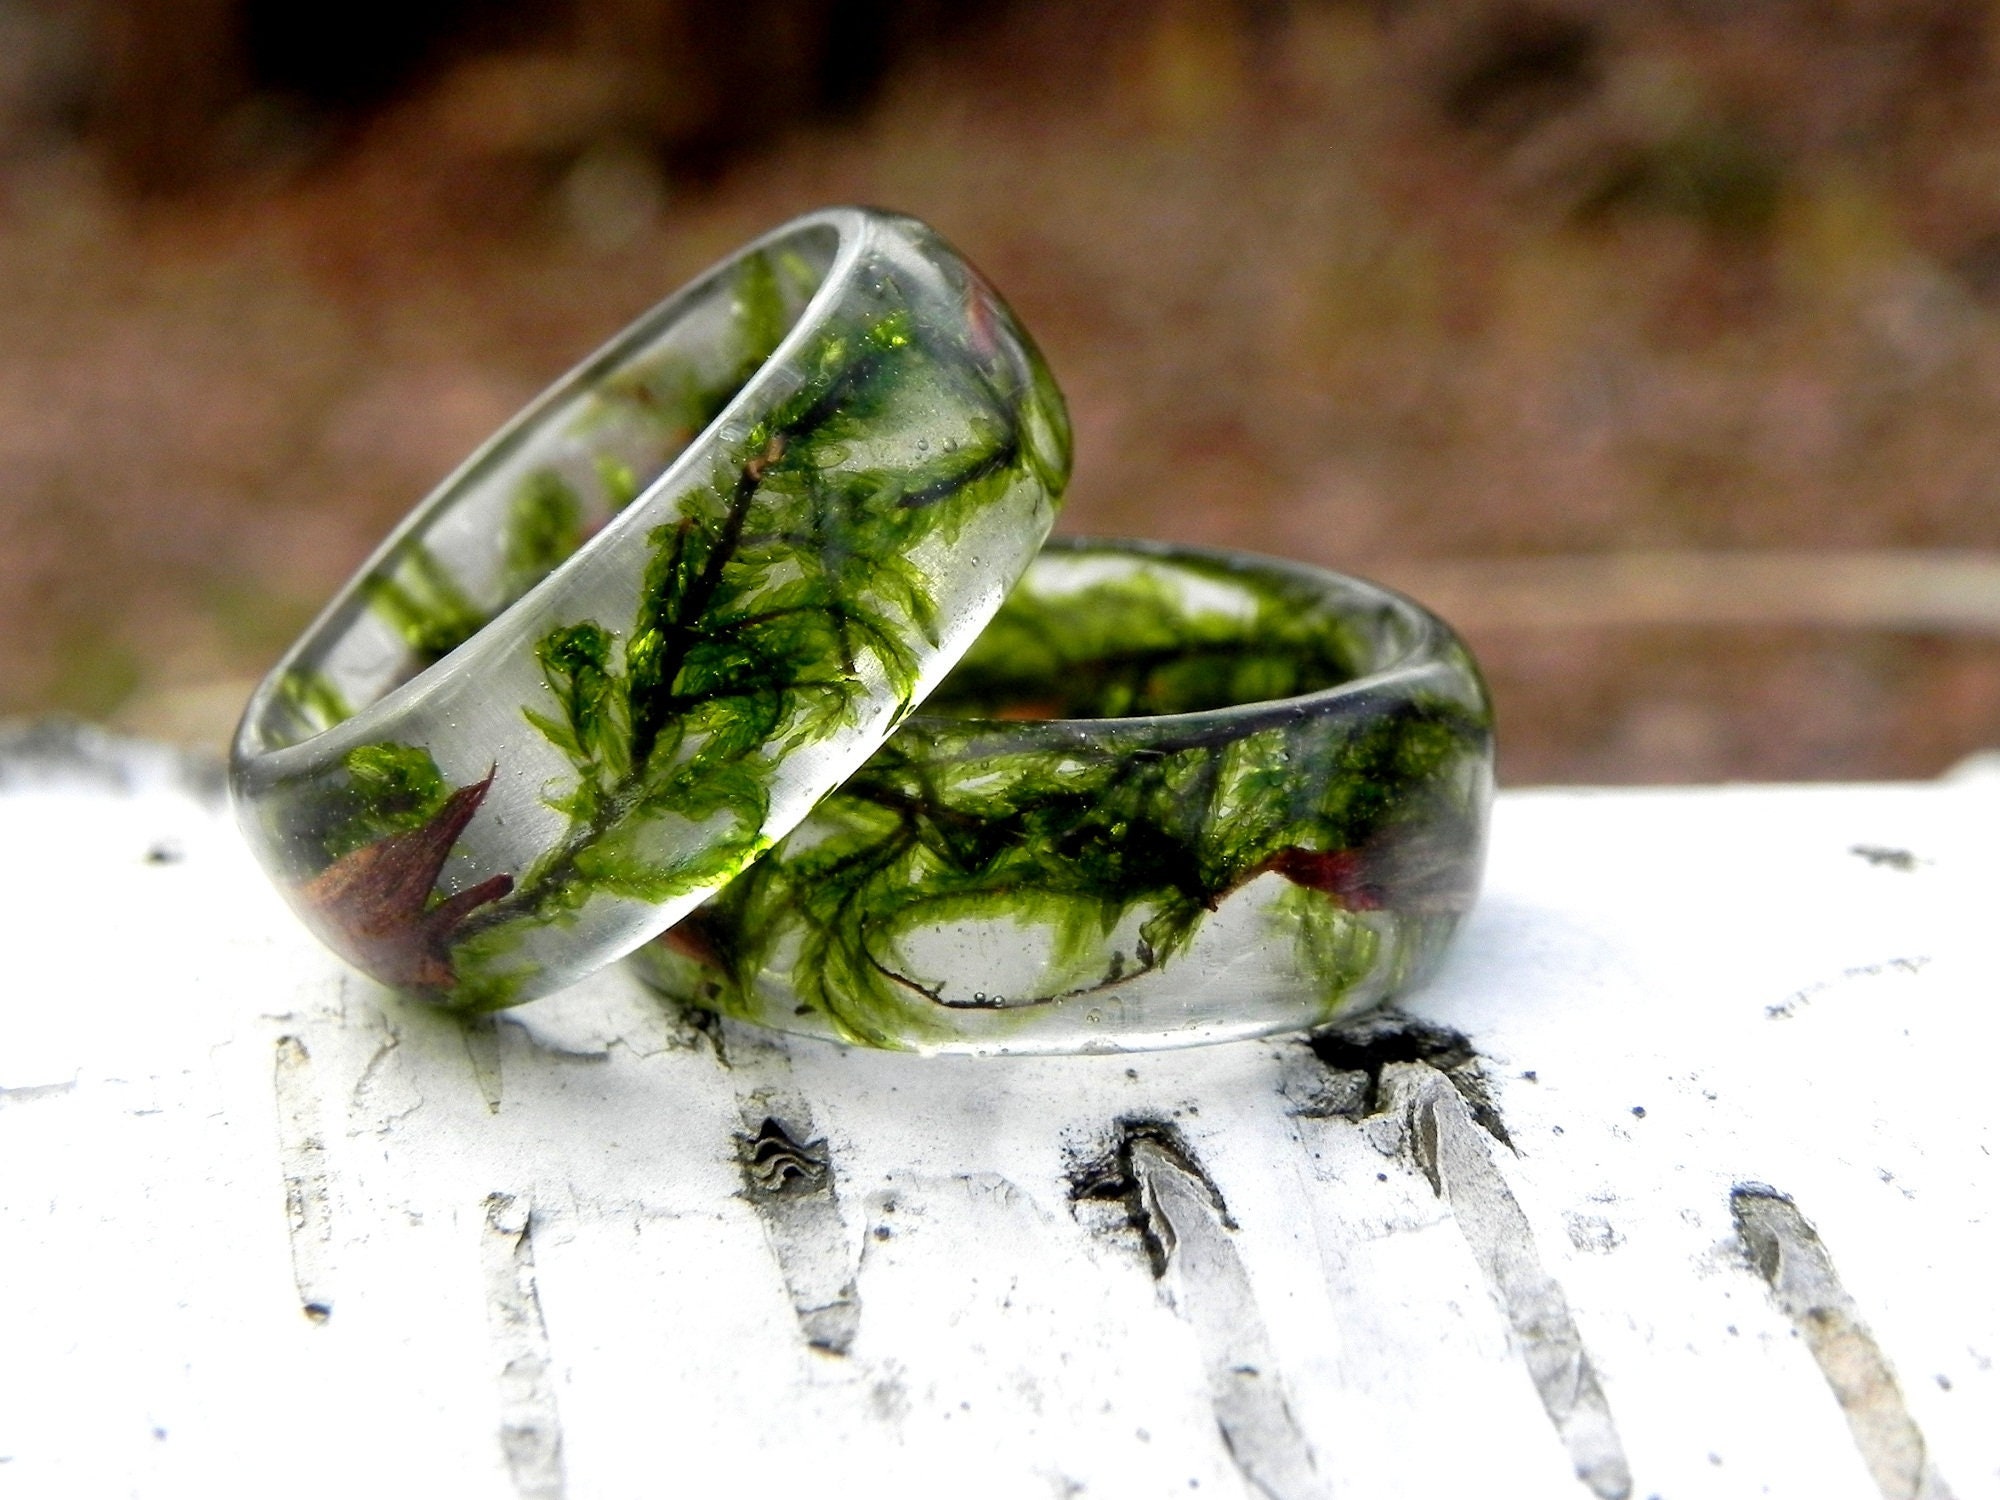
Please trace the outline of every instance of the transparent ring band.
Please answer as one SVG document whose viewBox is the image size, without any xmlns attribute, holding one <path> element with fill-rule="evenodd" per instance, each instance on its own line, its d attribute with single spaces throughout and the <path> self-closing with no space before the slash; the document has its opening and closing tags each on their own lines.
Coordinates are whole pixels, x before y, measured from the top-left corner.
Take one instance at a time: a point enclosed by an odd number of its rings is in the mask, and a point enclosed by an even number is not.
<svg viewBox="0 0 2000 1500">
<path fill-rule="evenodd" d="M 428 498 L 385 543 L 253 694 L 233 745 L 232 790 L 249 843 L 297 912 L 332 948 L 383 983 L 471 1009 L 516 1003 L 563 986 L 641 944 L 732 878 L 865 760 L 974 638 L 1046 537 L 1069 469 L 1068 427 L 1060 396 L 1032 344 L 991 289 L 938 237 L 915 220 L 840 208 L 793 221 L 707 274 L 640 320 L 517 417 Z"/>
<path fill-rule="evenodd" d="M 1482 870 L 1494 758 L 1489 701 L 1470 653 L 1447 625 L 1408 599 L 1358 580 L 1268 558 L 1134 542 L 1053 542 L 926 707 L 771 853 L 632 959 L 668 995 L 756 1022 L 851 1043 L 938 1053 L 1106 1051 L 1193 1044 L 1323 1024 L 1421 982 L 1474 898 Z"/>
</svg>

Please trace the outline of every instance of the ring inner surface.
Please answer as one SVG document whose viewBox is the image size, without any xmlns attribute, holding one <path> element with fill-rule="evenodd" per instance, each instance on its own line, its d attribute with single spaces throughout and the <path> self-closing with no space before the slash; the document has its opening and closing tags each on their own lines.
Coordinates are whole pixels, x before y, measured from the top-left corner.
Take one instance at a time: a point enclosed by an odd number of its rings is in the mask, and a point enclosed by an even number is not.
<svg viewBox="0 0 2000 1500">
<path fill-rule="evenodd" d="M 925 717 L 1022 721 L 1089 720 L 1203 713 L 1320 692 L 1383 670 L 1413 650 L 1418 628 L 1397 600 L 1358 582 L 1229 562 L 1190 552 L 1149 553 L 1094 543 L 1069 543 L 1044 551 L 957 667 L 925 704 Z"/>
<path fill-rule="evenodd" d="M 826 278 L 840 251 L 839 231 L 813 224 L 724 266 L 642 319 L 520 417 L 429 500 L 298 647 L 246 728 L 246 748 L 266 752 L 298 743 L 340 723 L 447 656 L 539 584 L 637 500 L 692 445 L 775 352 Z"/>
</svg>

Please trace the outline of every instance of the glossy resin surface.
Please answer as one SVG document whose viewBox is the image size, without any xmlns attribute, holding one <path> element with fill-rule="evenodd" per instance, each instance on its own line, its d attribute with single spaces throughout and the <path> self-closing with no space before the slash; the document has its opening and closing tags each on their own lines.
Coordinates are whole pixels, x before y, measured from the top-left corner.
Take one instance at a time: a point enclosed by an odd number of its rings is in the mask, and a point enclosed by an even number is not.
<svg viewBox="0 0 2000 1500">
<path fill-rule="evenodd" d="M 1048 533 L 1070 461 L 1062 400 L 1031 344 L 989 287 L 930 231 L 908 218 L 837 209 L 787 225 L 651 313 L 517 419 L 417 510 L 258 691 L 240 728 L 231 773 L 243 830 L 297 911 L 330 946 L 382 982 L 468 1008 L 507 1005 L 556 989 L 646 940 L 744 868 L 871 753 L 976 636 Z"/>
<path fill-rule="evenodd" d="M 1268 560 L 1131 543 L 1052 543 L 927 707 L 772 852 L 632 960 L 667 993 L 751 1020 L 869 1045 L 942 1051 L 1100 1050 L 1197 1043 L 1319 1023 L 1364 1007 L 1424 978 L 1475 895 L 1482 865 L 1493 761 L 1490 710 L 1472 658 L 1446 626 L 1405 599 L 1356 580 Z"/>
</svg>

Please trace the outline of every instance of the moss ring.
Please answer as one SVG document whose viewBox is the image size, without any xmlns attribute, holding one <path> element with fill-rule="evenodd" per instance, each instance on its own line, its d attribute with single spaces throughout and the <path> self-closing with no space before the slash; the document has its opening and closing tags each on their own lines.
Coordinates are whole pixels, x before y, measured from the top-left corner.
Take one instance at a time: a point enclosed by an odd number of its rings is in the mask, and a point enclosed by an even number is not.
<svg viewBox="0 0 2000 1500">
<path fill-rule="evenodd" d="M 1422 980 L 1473 899 L 1481 872 L 1493 773 L 1489 702 L 1470 654 L 1446 624 L 1407 599 L 1354 579 L 1274 560 L 1140 543 L 1052 543 L 953 673 L 886 745 L 771 852 L 633 960 L 668 994 L 750 1020 L 861 1044 L 938 1052 L 1047 1052 L 1133 1049 L 1221 1040 L 1330 1022 Z"/>
<path fill-rule="evenodd" d="M 650 939 L 737 875 L 864 762 L 975 638 L 1047 535 L 1069 467 L 1062 401 L 1031 343 L 990 288 L 936 235 L 910 219 L 849 208 L 805 216 L 765 237 L 652 311 L 518 416 L 432 494 L 372 557 L 252 696 L 232 749 L 232 790 L 248 841 L 298 913 L 333 949 L 382 982 L 469 1009 L 512 1004 L 563 986 Z"/>
</svg>

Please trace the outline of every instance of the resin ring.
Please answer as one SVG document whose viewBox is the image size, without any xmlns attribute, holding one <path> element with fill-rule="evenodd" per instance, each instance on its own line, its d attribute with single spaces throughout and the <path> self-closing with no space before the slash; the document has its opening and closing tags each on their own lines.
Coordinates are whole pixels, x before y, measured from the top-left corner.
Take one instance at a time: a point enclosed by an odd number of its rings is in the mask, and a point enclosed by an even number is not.
<svg viewBox="0 0 2000 1500">
<path fill-rule="evenodd" d="M 1445 624 L 1408 599 L 1354 579 L 1270 559 L 1128 542 L 1053 543 L 927 706 L 768 855 L 633 959 L 671 996 L 771 1026 L 886 1048 L 996 1053 L 1118 1050 L 1206 1042 L 1325 1023 L 1421 981 L 1475 897 L 1493 779 L 1489 700 L 1468 651 Z"/>
<path fill-rule="evenodd" d="M 975 638 L 1046 536 L 1069 466 L 1063 402 L 1032 344 L 986 283 L 932 232 L 910 219 L 846 208 L 806 216 L 767 236 L 651 312 L 516 418 L 427 499 L 379 550 L 253 695 L 233 745 L 232 778 L 239 819 L 254 850 L 304 920 L 339 954 L 384 983 L 479 1009 L 518 1002 L 563 986 L 647 940 L 742 870 L 866 759 Z"/>
</svg>

